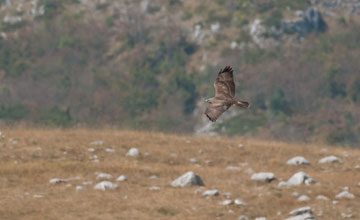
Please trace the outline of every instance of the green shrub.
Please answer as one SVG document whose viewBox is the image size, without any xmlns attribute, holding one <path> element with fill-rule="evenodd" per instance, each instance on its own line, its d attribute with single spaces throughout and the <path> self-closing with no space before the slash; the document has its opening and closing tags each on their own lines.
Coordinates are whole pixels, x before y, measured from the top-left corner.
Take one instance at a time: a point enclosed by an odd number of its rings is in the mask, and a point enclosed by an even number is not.
<svg viewBox="0 0 360 220">
<path fill-rule="evenodd" d="M 107 26 L 110 27 L 111 27 L 115 24 L 114 19 L 114 17 L 113 16 L 110 16 L 106 17 L 105 21 Z"/>
<path fill-rule="evenodd" d="M 17 105 L 8 105 L 10 106 L 2 105 L 0 107 L 0 119 L 20 120 L 23 119 L 27 116 L 29 112 L 26 106 L 19 104 L 15 104 Z"/>
<path fill-rule="evenodd" d="M 58 45 L 58 49 L 61 49 L 65 47 L 69 47 L 71 48 L 73 46 L 74 42 L 72 38 L 63 36 L 61 37 L 60 37 Z"/>
<path fill-rule="evenodd" d="M 46 114 L 45 113 L 45 117 L 42 121 L 43 124 L 52 126 L 56 126 L 65 127 L 70 125 L 73 123 L 73 119 L 70 113 L 69 109 L 63 110 L 56 106 L 48 110 Z"/>
<path fill-rule="evenodd" d="M 351 99 L 354 102 L 358 102 L 359 104 L 360 100 L 360 79 L 358 79 L 354 81 L 350 86 L 349 91 L 349 95 Z"/>
<path fill-rule="evenodd" d="M 269 108 L 274 114 L 283 113 L 286 115 L 290 115 L 291 114 L 291 110 L 290 105 L 286 98 L 285 99 L 285 94 L 282 88 L 276 87 L 275 87 L 272 92 L 269 98 Z"/>
</svg>

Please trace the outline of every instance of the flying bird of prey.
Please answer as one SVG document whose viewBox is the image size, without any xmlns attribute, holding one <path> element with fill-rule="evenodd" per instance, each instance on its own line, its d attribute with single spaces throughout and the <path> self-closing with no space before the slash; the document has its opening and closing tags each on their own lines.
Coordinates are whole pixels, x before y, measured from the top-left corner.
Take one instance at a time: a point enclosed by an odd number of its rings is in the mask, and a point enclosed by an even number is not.
<svg viewBox="0 0 360 220">
<path fill-rule="evenodd" d="M 236 105 L 247 109 L 251 105 L 245 101 L 241 101 L 235 98 L 235 85 L 233 77 L 233 71 L 230 66 L 226 66 L 223 70 L 221 68 L 214 83 L 215 91 L 215 97 L 205 100 L 206 102 L 210 103 L 209 107 L 206 109 L 205 114 L 212 122 L 216 121 L 222 113 L 229 109 L 232 105 Z"/>
</svg>

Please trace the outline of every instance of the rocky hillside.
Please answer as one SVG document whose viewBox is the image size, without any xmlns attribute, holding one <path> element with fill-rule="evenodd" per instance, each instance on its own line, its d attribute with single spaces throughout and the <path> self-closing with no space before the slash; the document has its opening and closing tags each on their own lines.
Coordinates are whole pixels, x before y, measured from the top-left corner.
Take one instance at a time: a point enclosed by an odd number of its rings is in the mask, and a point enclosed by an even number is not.
<svg viewBox="0 0 360 220">
<path fill-rule="evenodd" d="M 119 127 L 162 130 L 202 134 L 246 135 L 294 141 L 323 141 L 333 144 L 357 145 L 360 132 L 359 122 L 360 118 L 360 79 L 359 75 L 360 37 L 359 27 L 360 1 L 351 0 L 343 1 L 318 0 L 308 1 L 276 0 L 209 0 L 198 2 L 187 0 L 154 1 L 70 0 L 0 0 L 0 102 L 0 117 L 4 123 L 24 122 L 30 124 L 63 126 L 86 125 L 113 125 Z M 252 102 L 252 110 L 231 110 L 216 124 L 209 124 L 202 114 L 205 106 L 202 100 L 214 94 L 212 83 L 218 70 L 225 65 L 232 65 L 236 71 L 237 96 Z"/>
</svg>

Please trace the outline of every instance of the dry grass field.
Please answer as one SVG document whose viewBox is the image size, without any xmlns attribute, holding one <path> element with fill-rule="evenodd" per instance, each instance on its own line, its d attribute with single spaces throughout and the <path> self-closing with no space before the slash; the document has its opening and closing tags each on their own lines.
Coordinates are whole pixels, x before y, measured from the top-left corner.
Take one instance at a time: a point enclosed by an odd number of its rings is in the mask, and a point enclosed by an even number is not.
<svg viewBox="0 0 360 220">
<path fill-rule="evenodd" d="M 352 219 L 360 219 L 360 169 L 353 168 L 360 163 L 360 150 L 311 145 L 291 145 L 283 143 L 260 141 L 241 138 L 177 136 L 159 133 L 106 130 L 36 130 L 14 129 L 1 131 L 4 136 L 0 140 L 0 219 L 124 219 L 236 219 L 243 214 L 250 219 L 263 216 L 270 220 L 288 218 L 291 210 L 306 206 L 312 206 L 316 219 L 343 219 L 342 214 L 352 214 Z M 208 198 L 203 197 L 201 193 L 194 193 L 199 187 L 174 188 L 169 183 L 187 171 L 193 171 L 200 176 L 205 184 L 203 191 L 207 189 L 218 189 L 221 195 Z M 286 180 L 299 171 L 304 171 L 318 182 L 309 186 L 278 187 L 279 180 Z M 96 172 L 109 173 L 114 177 L 111 181 L 120 185 L 116 190 L 99 191 L 92 188 L 101 180 L 96 180 Z M 260 183 L 250 180 L 249 167 L 256 172 L 273 172 L 277 179 L 269 183 Z M 286 161 L 295 156 L 303 156 L 309 160 L 311 165 L 293 166 L 287 165 Z M 231 193 L 230 199 L 242 199 L 248 206 L 222 205 L 218 203 L 226 199 L 226 192 Z M 318 159 L 334 154 L 343 160 L 343 164 L 319 164 Z M 349 187 L 349 191 L 355 195 L 355 199 L 335 199 L 336 195 L 343 191 L 344 187 Z M 137 158 L 125 156 L 128 150 L 133 147 L 139 148 L 141 155 Z M 311 201 L 301 202 L 293 195 L 294 191 L 311 197 Z M 53 184 L 49 183 L 50 178 L 70 178 L 70 182 Z M 116 178 L 121 175 L 126 175 L 128 180 L 124 182 L 116 182 Z M 316 195 L 325 195 L 331 200 L 317 200 Z M 240 170 L 229 170 L 225 168 L 230 165 L 240 167 Z M 89 145 L 94 141 L 103 141 L 102 145 Z M 161 190 L 149 190 L 153 186 L 158 186 Z M 116 152 L 107 152 L 105 148 L 112 148 Z M 95 154 L 100 162 L 92 162 Z M 86 181 L 93 181 L 91 185 L 82 185 Z M 76 190 L 76 186 L 84 186 L 84 190 Z M 151 175 L 156 175 L 158 179 L 150 179 Z M 88 148 L 94 148 L 95 152 L 90 152 Z M 188 160 L 196 157 L 196 162 Z"/>
</svg>

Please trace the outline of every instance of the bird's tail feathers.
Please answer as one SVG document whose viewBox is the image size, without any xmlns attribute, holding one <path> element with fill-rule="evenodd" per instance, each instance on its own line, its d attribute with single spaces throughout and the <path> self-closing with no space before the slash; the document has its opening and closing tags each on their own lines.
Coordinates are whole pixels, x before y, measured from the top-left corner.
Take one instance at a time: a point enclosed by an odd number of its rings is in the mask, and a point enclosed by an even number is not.
<svg viewBox="0 0 360 220">
<path fill-rule="evenodd" d="M 250 103 L 246 101 L 244 101 L 236 100 L 234 104 L 240 107 L 247 108 L 251 107 L 250 106 Z"/>
</svg>

